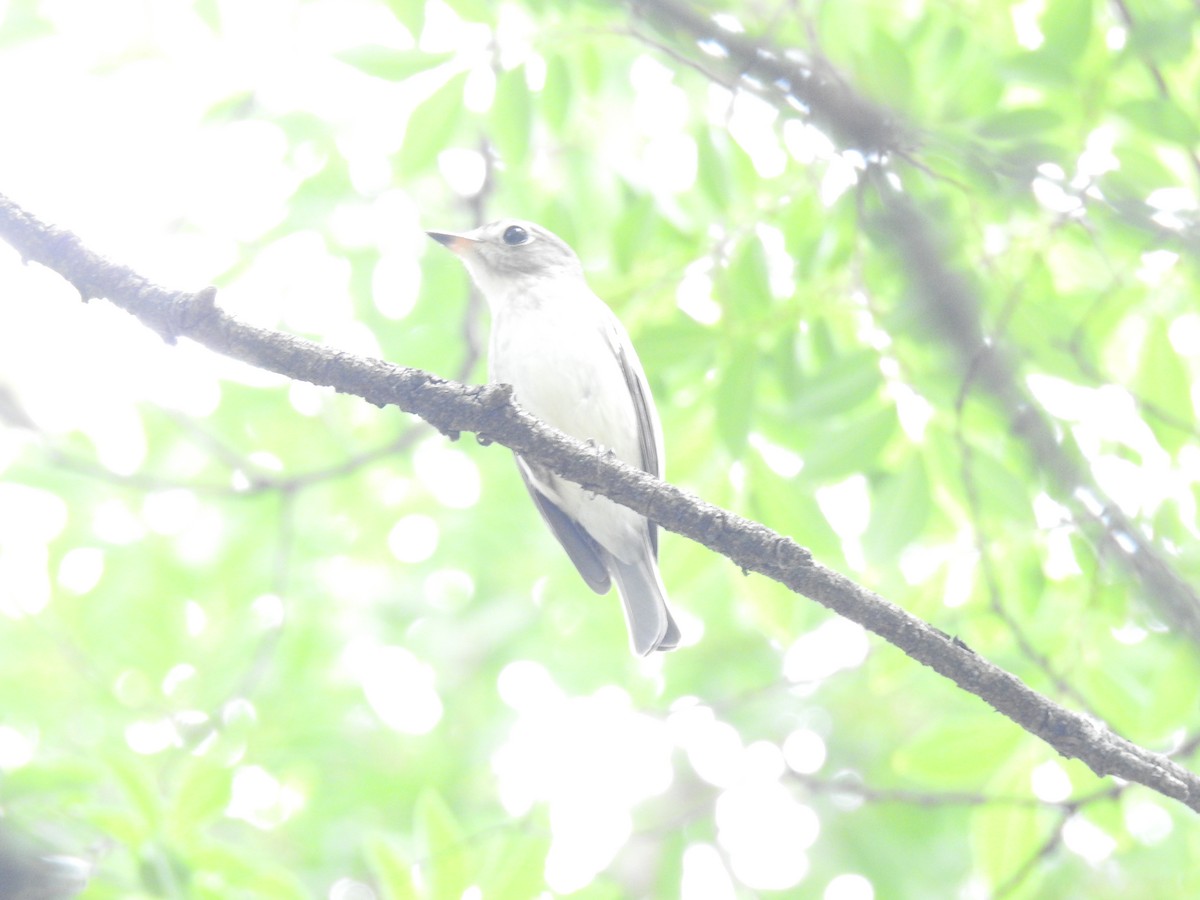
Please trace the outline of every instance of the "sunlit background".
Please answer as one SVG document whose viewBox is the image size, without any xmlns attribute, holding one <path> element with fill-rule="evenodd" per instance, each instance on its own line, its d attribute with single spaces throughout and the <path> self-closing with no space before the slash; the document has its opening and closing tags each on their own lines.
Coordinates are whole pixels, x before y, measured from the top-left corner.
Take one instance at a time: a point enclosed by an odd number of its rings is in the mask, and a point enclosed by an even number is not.
<svg viewBox="0 0 1200 900">
<path fill-rule="evenodd" d="M 91 884 L 87 896 L 521 897 L 534 895 L 732 897 L 1052 896 L 1062 883 L 1127 885 L 1196 843 L 1179 810 L 1144 790 L 1077 803 L 1110 787 L 854 626 L 671 535 L 663 538 L 662 571 L 685 637 L 678 653 L 631 660 L 615 596 L 594 598 L 541 525 L 503 448 L 450 440 L 403 416 L 162 339 L 101 299 L 84 304 L 62 278 L 0 247 L 0 672 L 0 812 Z M 221 306 L 245 321 L 462 380 L 482 380 L 487 319 L 453 260 L 422 234 L 510 214 L 544 221 L 577 247 L 594 286 L 630 327 L 664 414 L 669 479 L 810 545 L 819 558 L 969 642 L 983 655 L 1155 749 L 1177 749 L 1196 733 L 1196 648 L 1171 637 L 1075 524 L 1070 498 L 1056 495 L 982 398 L 955 403 L 964 376 L 909 319 L 895 259 L 868 246 L 854 195 L 863 164 L 803 117 L 686 65 L 723 62 L 720 45 L 677 46 L 621 4 L 158 0 L 0 2 L 0 193 L 169 289 L 217 284 Z M 985 292 L 998 339 L 1030 343 L 1026 387 L 1087 458 L 1098 488 L 1192 569 L 1199 462 L 1191 407 L 1200 325 L 1179 249 L 1088 217 L 1137 129 L 1097 105 L 1057 132 L 1017 135 L 1046 154 L 998 190 L 965 163 L 939 181 L 910 168 L 914 193 L 947 204 L 956 265 L 995 272 Z M 938 85 L 903 108 L 948 143 L 1001 106 L 1071 109 L 1071 73 L 974 99 L 933 69 L 980 51 L 974 22 L 1009 64 L 1042 48 L 1050 0 L 983 12 L 851 2 L 886 55 L 911 38 L 913 82 Z M 1152 132 L 1136 150 L 1148 218 L 1178 232 L 1194 221 L 1197 200 L 1185 150 Z M 720 28 L 803 44 L 813 24 L 853 79 L 859 71 L 843 15 L 803 3 L 717 16 Z M 1084 8 L 1089 85 L 1110 65 L 1115 96 L 1129 27 L 1095 3 Z M 1097 373 L 1059 364 L 1068 351 L 1040 309 L 1060 303 L 1064 330 L 1089 328 L 1089 306 L 1109 300 Z M 977 509 L 959 471 L 974 464 L 984 487 Z M 1191 46 L 1171 61 L 1179 78 L 1197 68 Z M 1144 896 L 1171 896 L 1177 872 L 1149 885 Z M 1150 406 L 1183 424 L 1165 440 Z"/>
</svg>

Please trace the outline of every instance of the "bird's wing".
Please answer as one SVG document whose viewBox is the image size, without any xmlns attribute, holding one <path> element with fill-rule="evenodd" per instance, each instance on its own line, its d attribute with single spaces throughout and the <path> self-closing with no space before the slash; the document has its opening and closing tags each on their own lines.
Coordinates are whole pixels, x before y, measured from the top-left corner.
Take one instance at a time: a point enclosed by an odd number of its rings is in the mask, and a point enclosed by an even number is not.
<svg viewBox="0 0 1200 900">
<path fill-rule="evenodd" d="M 542 517 L 587 584 L 598 594 L 607 593 L 610 587 L 610 578 L 605 562 L 606 555 L 596 540 L 576 521 L 569 516 L 546 495 L 538 486 L 530 466 L 518 456 L 516 460 L 522 478 Z"/>
<path fill-rule="evenodd" d="M 635 409 L 642 463 L 641 468 L 648 473 L 661 478 L 663 459 L 661 429 L 645 375 L 627 336 L 619 330 L 612 344 Z M 652 554 L 657 558 L 658 546 L 657 525 L 647 519 Z"/>
</svg>

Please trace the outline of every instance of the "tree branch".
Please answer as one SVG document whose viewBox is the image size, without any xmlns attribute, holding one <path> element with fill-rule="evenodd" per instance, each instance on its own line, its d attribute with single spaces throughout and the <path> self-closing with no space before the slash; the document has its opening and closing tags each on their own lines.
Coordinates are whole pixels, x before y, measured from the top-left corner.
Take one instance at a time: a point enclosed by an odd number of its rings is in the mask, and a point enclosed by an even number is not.
<svg viewBox="0 0 1200 900">
<path fill-rule="evenodd" d="M 183 336 L 222 354 L 286 376 L 356 395 L 378 406 L 394 405 L 427 421 L 452 438 L 467 430 L 514 450 L 592 491 L 598 492 L 723 555 L 745 571 L 756 571 L 862 625 L 976 696 L 1067 757 L 1081 759 L 1097 776 L 1115 776 L 1145 785 L 1200 812 L 1200 777 L 1171 760 L 1119 737 L 1097 721 L 1067 709 L 1038 694 L 1013 675 L 982 659 L 962 643 L 814 560 L 806 549 L 764 526 L 710 504 L 541 424 L 513 403 L 508 385 L 474 386 L 448 381 L 426 372 L 338 351 L 289 335 L 247 325 L 217 307 L 214 287 L 191 293 L 168 290 L 92 252 L 72 232 L 46 225 L 0 194 L 0 235 L 28 261 L 38 262 L 66 278 L 85 299 L 105 297 L 171 342 Z"/>
</svg>

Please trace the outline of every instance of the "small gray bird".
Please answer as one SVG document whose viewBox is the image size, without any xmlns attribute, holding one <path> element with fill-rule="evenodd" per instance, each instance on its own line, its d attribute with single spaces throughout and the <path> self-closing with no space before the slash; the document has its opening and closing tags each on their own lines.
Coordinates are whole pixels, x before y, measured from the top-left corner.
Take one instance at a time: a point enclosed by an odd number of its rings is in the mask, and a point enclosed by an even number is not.
<svg viewBox="0 0 1200 900">
<path fill-rule="evenodd" d="M 611 450 L 620 460 L 660 477 L 664 458 L 660 425 L 644 372 L 627 334 L 613 313 L 588 287 L 578 257 L 566 243 L 547 230 L 529 221 L 501 220 L 464 233 L 427 233 L 459 256 L 490 307 L 492 322 L 489 363 L 491 381 L 512 385 L 516 401 L 531 414 L 567 434 Z M 517 456 L 519 471 L 542 516 L 590 588 L 604 594 L 615 581 L 623 603 L 633 651 L 639 655 L 675 648 L 681 635 L 666 605 L 665 591 L 657 568 L 657 526 L 637 513 Z"/>
</svg>

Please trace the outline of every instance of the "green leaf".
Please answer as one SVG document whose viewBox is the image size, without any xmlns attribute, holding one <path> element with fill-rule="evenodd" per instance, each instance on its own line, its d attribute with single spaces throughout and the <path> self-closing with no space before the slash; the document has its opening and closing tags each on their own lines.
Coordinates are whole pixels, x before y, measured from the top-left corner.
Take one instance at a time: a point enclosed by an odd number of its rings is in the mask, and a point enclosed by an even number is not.
<svg viewBox="0 0 1200 900">
<path fill-rule="evenodd" d="M 525 78 L 525 70 L 523 66 L 503 72 L 497 80 L 495 96 L 489 119 L 489 134 L 503 159 L 508 165 L 516 167 L 524 163 L 528 155 L 533 125 L 531 97 Z"/>
<path fill-rule="evenodd" d="M 196 15 L 213 33 L 220 33 L 221 19 L 219 6 L 217 0 L 194 0 L 192 8 Z M 10 25 L 6 20 L 6 27 Z"/>
<path fill-rule="evenodd" d="M 1159 156 L 1160 145 L 1148 146 L 1141 142 L 1133 143 L 1125 142 L 1114 147 L 1114 153 L 1119 161 L 1119 168 L 1105 175 L 1103 181 L 1117 184 L 1120 198 L 1142 200 L 1152 191 L 1158 188 L 1178 185 L 1179 177 Z"/>
<path fill-rule="evenodd" d="M 877 354 L 869 351 L 859 351 L 835 357 L 812 376 L 804 380 L 791 400 L 789 409 L 798 419 L 813 419 L 829 416 L 841 416 L 880 393 L 884 383 Z"/>
<path fill-rule="evenodd" d="M 113 753 L 108 756 L 107 761 L 113 774 L 124 789 L 127 797 L 148 826 L 156 829 L 160 824 L 164 806 L 162 796 L 145 767 L 141 758 Z"/>
<path fill-rule="evenodd" d="M 1128 40 L 1124 52 L 1131 56 L 1140 58 L 1138 64 L 1145 60 L 1161 64 L 1175 63 L 1186 59 L 1192 52 L 1196 16 L 1194 10 L 1157 10 L 1144 17 L 1140 16 L 1129 33 Z"/>
<path fill-rule="evenodd" d="M 254 107 L 255 93 L 250 90 L 236 92 L 226 97 L 209 107 L 203 118 L 204 123 L 224 123 L 241 119 L 246 117 Z"/>
<path fill-rule="evenodd" d="M 1041 816 L 1036 808 L 1012 804 L 993 804 L 972 813 L 970 834 L 973 857 L 980 860 L 981 867 L 992 885 L 1004 884 L 1032 858 L 1034 858 L 1047 835 L 1045 824 L 1041 823 Z M 1036 879 L 1033 884 L 1023 881 L 1022 887 L 1028 889 L 1036 885 Z M 1040 867 L 1033 870 L 1034 877 L 1041 871 Z M 1036 892 L 1028 896 L 1038 896 Z"/>
<path fill-rule="evenodd" d="M 686 316 L 674 316 L 666 322 L 641 329 L 635 337 L 636 348 L 652 380 L 660 372 L 683 366 L 690 372 L 710 367 L 715 349 L 712 331 Z"/>
<path fill-rule="evenodd" d="M 644 257 L 644 251 L 647 244 L 646 238 L 652 230 L 654 200 L 648 195 L 631 195 L 613 229 L 611 234 L 614 263 L 618 271 L 625 273 L 629 272 L 638 260 Z"/>
<path fill-rule="evenodd" d="M 758 354 L 753 345 L 745 344 L 736 348 L 731 358 L 721 370 L 715 398 L 717 431 L 728 451 L 737 459 L 744 453 L 753 417 L 757 376 Z"/>
<path fill-rule="evenodd" d="M 1008 764 L 1021 742 L 1021 730 L 1001 717 L 959 710 L 958 715 L 929 723 L 907 739 L 891 757 L 897 775 L 917 780 L 930 786 L 948 789 L 961 789 L 979 786 L 980 772 L 995 771 Z"/>
<path fill-rule="evenodd" d="M 469 22 L 493 23 L 496 17 L 497 5 L 487 0 L 445 0 L 446 4 L 462 19 Z"/>
<path fill-rule="evenodd" d="M 366 845 L 366 853 L 368 864 L 383 895 L 384 900 L 417 900 L 422 896 L 415 881 L 411 864 L 391 842 L 378 835 L 372 835 Z"/>
<path fill-rule="evenodd" d="M 735 323 L 741 320 L 754 319 L 769 307 L 771 300 L 768 269 L 765 250 L 756 235 L 751 234 L 740 242 L 727 267 L 720 271 L 720 291 L 722 304 L 729 321 Z"/>
<path fill-rule="evenodd" d="M 156 842 L 150 842 L 140 847 L 139 873 L 142 884 L 147 888 L 152 896 L 175 897 L 186 896 L 193 876 L 193 871 L 184 857 L 173 847 Z"/>
<path fill-rule="evenodd" d="M 716 134 L 713 129 L 706 127 L 697 130 L 694 134 L 697 147 L 697 181 L 702 192 L 720 210 L 728 207 L 731 196 L 728 171 L 725 161 L 717 147 L 716 140 L 725 138 L 723 134 Z"/>
<path fill-rule="evenodd" d="M 900 552 L 921 534 L 928 520 L 932 507 L 932 489 L 922 457 L 913 452 L 894 473 L 872 483 L 870 521 L 864 537 L 864 546 L 870 559 L 880 565 L 895 565 Z"/>
<path fill-rule="evenodd" d="M 978 127 L 978 133 L 984 137 L 1011 140 L 1023 139 L 1057 127 L 1062 121 L 1061 116 L 1053 110 L 1036 107 L 1027 107 L 1000 111 L 982 120 Z"/>
<path fill-rule="evenodd" d="M 1136 375 L 1131 386 L 1136 397 L 1153 406 L 1158 413 L 1179 424 L 1174 427 L 1157 415 L 1147 415 L 1147 419 L 1159 442 L 1168 452 L 1175 453 L 1186 443 L 1190 443 L 1189 429 L 1195 429 L 1195 415 L 1191 394 L 1191 378 L 1187 367 L 1173 346 L 1168 335 L 1168 324 L 1160 318 L 1152 321 L 1140 349 Z"/>
<path fill-rule="evenodd" d="M 188 848 L 188 861 L 195 873 L 186 896 L 200 900 L 226 900 L 231 897 L 269 897 L 273 900 L 306 900 L 312 895 L 299 876 L 294 861 L 265 860 L 248 848 L 244 842 L 235 840 L 223 845 L 214 841 L 193 842 Z"/>
<path fill-rule="evenodd" d="M 871 30 L 869 52 L 870 67 L 865 70 L 869 75 L 869 88 L 873 94 L 899 108 L 909 108 L 913 99 L 913 74 L 910 60 L 911 49 L 903 46 L 892 33 L 879 26 Z"/>
<path fill-rule="evenodd" d="M 1140 99 L 1117 105 L 1117 111 L 1135 126 L 1151 134 L 1180 145 L 1189 146 L 1200 140 L 1200 131 L 1191 117 L 1185 113 L 1172 101 L 1159 98 Z"/>
<path fill-rule="evenodd" d="M 541 93 L 538 107 L 548 127 L 555 133 L 561 133 L 567 121 L 573 96 L 570 69 L 564 57 L 558 53 L 547 57 L 545 82 Z"/>
<path fill-rule="evenodd" d="M 994 74 L 998 76 L 997 87 L 1001 87 L 1015 83 L 1028 83 L 1053 92 L 1059 91 L 1074 84 L 1076 77 L 1072 68 L 1054 55 L 1044 52 L 1040 49 L 1032 52 L 1023 52 L 1006 57 L 997 62 Z M 972 105 L 965 109 L 987 109 L 987 106 Z M 1003 91 L 994 95 L 996 104 L 1000 101 Z"/>
<path fill-rule="evenodd" d="M 463 109 L 463 92 L 466 80 L 466 72 L 450 80 L 414 109 L 407 123 L 402 145 L 398 155 L 397 164 L 401 178 L 409 178 L 431 165 L 442 150 L 446 149 L 455 130 Z"/>
<path fill-rule="evenodd" d="M 41 16 L 40 4 L 32 2 L 16 2 L 7 4 L 0 22 L 0 47 L 16 46 L 54 35 L 57 28 Z M 203 20 L 207 18 L 205 14 L 209 11 L 209 4 L 205 3 L 196 11 Z M 216 30 L 216 25 L 209 26 Z"/>
<path fill-rule="evenodd" d="M 431 788 L 423 791 L 417 800 L 415 810 L 416 826 L 423 839 L 426 849 L 425 867 L 428 871 L 429 893 L 430 900 L 459 900 L 471 882 L 474 869 L 468 866 L 466 838 L 452 811 L 437 791 Z"/>
<path fill-rule="evenodd" d="M 1017 468 L 1006 458 L 995 455 L 989 446 L 984 446 L 983 436 L 975 432 L 969 458 L 970 472 L 979 503 L 985 515 L 1005 521 L 1029 525 L 1033 525 L 1033 509 L 1027 486 L 1028 472 Z M 1000 435 L 993 435 L 997 439 L 991 443 L 998 443 Z"/>
<path fill-rule="evenodd" d="M 546 857 L 549 849 L 549 840 L 543 836 L 516 833 L 507 835 L 497 842 L 480 882 L 488 886 L 487 894 L 496 897 L 536 897 L 544 892 L 545 880 L 544 873 Z"/>
<path fill-rule="evenodd" d="M 344 159 L 340 157 L 330 157 L 322 169 L 303 181 L 293 194 L 290 203 L 290 212 L 293 224 L 310 223 L 315 227 L 327 221 L 331 210 L 350 187 L 350 176 Z"/>
<path fill-rule="evenodd" d="M 231 796 L 232 771 L 207 756 L 190 760 L 181 782 L 167 811 L 174 833 L 182 835 L 191 834 L 199 827 L 219 817 L 227 806 Z"/>
<path fill-rule="evenodd" d="M 883 451 L 900 428 L 893 408 L 885 407 L 823 424 L 814 436 L 812 444 L 802 452 L 805 477 L 818 481 L 834 480 L 852 474 L 871 471 L 877 467 Z M 798 419 L 796 427 L 812 429 L 813 423 Z"/>
<path fill-rule="evenodd" d="M 336 58 L 371 76 L 392 81 L 402 81 L 420 72 L 426 71 L 444 63 L 453 58 L 453 53 L 429 53 L 413 50 L 401 50 L 380 45 L 363 45 L 334 53 Z"/>
<path fill-rule="evenodd" d="M 1045 41 L 1038 51 L 1066 66 L 1071 66 L 1085 53 L 1093 32 L 1093 0 L 1049 0 L 1039 24 Z"/>
<path fill-rule="evenodd" d="M 423 29 L 425 20 L 425 0 L 385 0 L 387 6 L 392 13 L 407 29 L 414 38 L 419 37 Z"/>
</svg>

